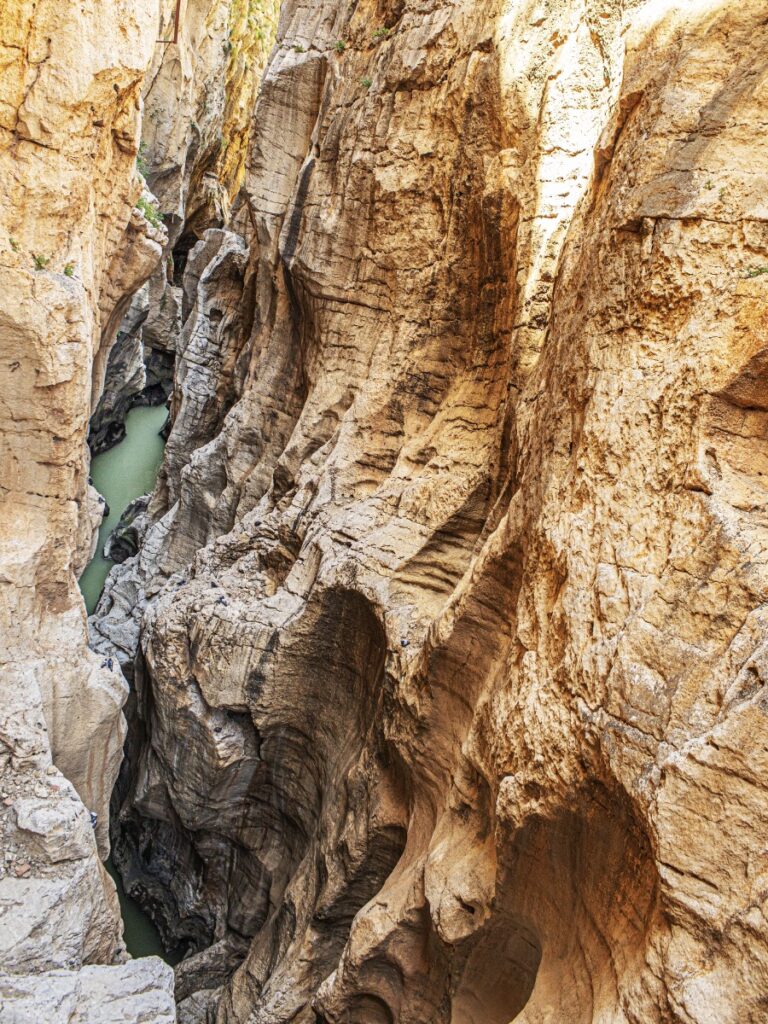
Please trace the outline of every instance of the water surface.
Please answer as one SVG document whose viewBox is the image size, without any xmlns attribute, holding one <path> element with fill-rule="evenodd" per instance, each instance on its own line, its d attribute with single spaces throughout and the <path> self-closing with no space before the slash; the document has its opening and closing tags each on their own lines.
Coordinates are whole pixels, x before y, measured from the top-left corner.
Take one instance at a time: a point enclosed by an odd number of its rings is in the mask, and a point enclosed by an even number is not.
<svg viewBox="0 0 768 1024">
<path fill-rule="evenodd" d="M 166 407 L 136 407 L 128 413 L 126 420 L 126 438 L 113 448 L 93 458 L 91 465 L 91 477 L 96 488 L 106 499 L 110 512 L 100 527 L 96 554 L 79 580 L 89 614 L 95 609 L 108 574 L 114 563 L 104 557 L 103 550 L 109 534 L 118 522 L 122 513 L 132 500 L 153 490 L 165 443 L 159 434 L 167 415 Z M 173 964 L 179 961 L 180 955 L 166 954 L 159 934 L 151 919 L 125 891 L 122 881 L 110 858 L 105 865 L 116 885 L 122 914 L 126 947 L 133 957 L 157 955 Z"/>
<path fill-rule="evenodd" d="M 114 563 L 103 557 L 104 546 L 110 533 L 131 501 L 153 489 L 163 453 L 164 441 L 159 433 L 167 417 L 166 406 L 138 407 L 129 411 L 126 420 L 126 438 L 113 448 L 93 458 L 91 465 L 91 477 L 96 488 L 106 499 L 111 513 L 104 520 L 99 530 L 97 551 L 79 581 L 89 615 L 95 609 L 108 574 Z"/>
<path fill-rule="evenodd" d="M 128 952 L 135 958 L 157 955 L 173 966 L 182 960 L 181 950 L 170 954 L 166 952 L 159 933 L 153 922 L 137 902 L 126 893 L 121 877 L 110 857 L 104 865 L 116 885 L 124 929 L 124 938 Z"/>
</svg>

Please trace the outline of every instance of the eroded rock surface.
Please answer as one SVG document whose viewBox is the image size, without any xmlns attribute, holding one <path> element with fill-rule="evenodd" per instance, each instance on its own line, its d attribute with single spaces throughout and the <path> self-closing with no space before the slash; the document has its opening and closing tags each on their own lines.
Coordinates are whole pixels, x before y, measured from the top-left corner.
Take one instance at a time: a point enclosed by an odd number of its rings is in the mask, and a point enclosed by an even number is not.
<svg viewBox="0 0 768 1024">
<path fill-rule="evenodd" d="M 92 456 L 107 450 L 125 438 L 125 419 L 129 410 L 136 403 L 147 385 L 144 347 L 142 340 L 142 326 L 148 315 L 149 310 L 148 285 L 144 285 L 133 297 L 131 305 L 122 322 L 108 360 L 103 391 L 97 407 L 90 421 L 88 439 Z"/>
<path fill-rule="evenodd" d="M 534 2 L 284 2 L 275 51 L 256 108 L 245 195 L 248 260 L 238 305 L 227 273 L 222 310 L 197 269 L 188 279 L 189 356 L 199 323 L 205 350 L 231 355 L 178 376 L 168 459 L 138 554 L 113 575 L 93 629 L 135 667 L 135 701 L 115 851 L 130 889 L 153 908 L 166 932 L 202 950 L 178 971 L 189 1020 L 378 1024 L 758 1022 L 767 1015 L 764 852 L 768 839 L 765 686 L 765 311 L 768 253 L 765 111 L 768 32 L 761 3 Z M 209 397 L 229 388 L 219 417 Z"/>
<path fill-rule="evenodd" d="M 221 44 L 248 30 L 244 4 L 189 4 L 183 47 L 156 53 L 147 91 L 149 180 L 169 218 L 174 256 L 153 275 L 146 329 L 178 358 L 167 456 L 156 495 L 131 524 L 140 551 L 112 573 L 92 628 L 94 654 L 87 655 L 73 572 L 87 554 L 94 507 L 87 500 L 85 434 L 116 328 L 166 242 L 131 205 L 138 194 L 136 103 L 157 30 L 148 4 L 120 17 L 104 4 L 54 17 L 52 4 L 15 2 L 8 17 L 0 117 L 11 204 L 0 212 L 3 270 L 3 552 L 2 824 L 12 858 L 0 870 L 0 906 L 13 923 L 29 905 L 32 932 L 0 929 L 7 971 L 49 970 L 52 1006 L 95 1001 L 87 962 L 122 956 L 111 889 L 100 878 L 108 796 L 120 758 L 123 679 L 104 656 L 115 652 L 133 682 L 128 745 L 116 794 L 115 854 L 129 890 L 154 912 L 170 944 L 186 940 L 194 954 L 176 970 L 181 1020 L 222 1024 L 742 1024 L 766 1019 L 765 851 L 768 846 L 766 679 L 766 300 L 768 285 L 767 22 L 759 0 L 514 0 L 284 0 L 276 47 L 250 125 L 241 49 L 223 64 Z M 128 965 L 166 1020 L 167 971 Z M 18 976 L 0 991 L 23 1014 L 46 990 Z M 248 146 L 247 175 L 234 220 L 242 237 L 223 227 Z M 69 60 L 79 71 L 68 94 L 55 71 Z M 168 33 L 172 2 L 163 3 L 160 33 Z M 100 811 L 95 835 L 81 802 Z"/>
<path fill-rule="evenodd" d="M 188 0 L 179 27 L 179 46 L 160 46 L 156 50 L 145 93 L 143 160 L 146 164 L 148 180 L 170 227 L 172 244 L 182 243 L 178 251 L 182 262 L 194 241 L 205 228 L 222 224 L 228 214 L 231 201 L 242 180 L 255 93 L 274 37 L 278 0 Z M 176 0 L 163 0 L 160 32 L 163 39 L 173 39 Z"/>
<path fill-rule="evenodd" d="M 118 968 L 86 967 L 77 972 L 55 971 L 49 973 L 41 984 L 39 977 L 28 975 L 0 976 L 0 1013 L 5 1024 L 75 1024 L 175 1024 L 176 1016 L 173 995 L 173 974 L 171 968 L 155 957 L 127 963 Z"/>
<path fill-rule="evenodd" d="M 98 400 L 111 343 L 132 296 L 157 264 L 165 237 L 134 207 L 143 187 L 136 170 L 141 85 L 155 46 L 156 12 L 152 0 L 121 7 L 105 2 L 71 5 L 42 0 L 8 0 L 0 14 L 0 588 L 0 968 L 0 1016 L 4 1020 L 55 1020 L 60 1010 L 41 1000 L 52 970 L 114 964 L 126 958 L 116 892 L 101 863 L 108 851 L 108 805 L 121 759 L 125 727 L 121 709 L 129 691 L 121 672 L 87 648 L 86 615 L 76 579 L 88 560 L 103 507 L 88 481 L 87 421 Z M 35 976 L 18 982 L 33 1002 L 11 1007 L 6 973 Z M 91 1012 L 81 1019 L 108 1020 Z M 70 1010 L 80 997 L 66 996 Z"/>
<path fill-rule="evenodd" d="M 3 280 L 0 321 L 2 335 L 0 431 L 2 549 L 0 553 L 2 600 L 0 611 L 3 743 L 0 752 L 1 775 L 44 770 L 52 759 L 75 786 L 85 805 L 99 815 L 97 831 L 102 854 L 106 853 L 109 798 L 121 756 L 125 681 L 86 648 L 85 613 L 75 578 L 87 559 L 96 518 L 88 483 L 87 422 L 99 392 L 107 353 L 130 296 L 148 275 L 160 253 L 159 237 L 132 206 L 141 189 L 134 170 L 140 85 L 154 46 L 152 3 L 139 4 L 131 17 L 120 17 L 108 3 L 61 12 L 59 4 L 17 1 L 5 6 L 0 24 L 3 52 L 0 112 L 0 175 L 4 183 L 0 208 L 0 263 Z M 89 868 L 92 886 L 101 887 L 101 868 L 94 848 Z M 116 920 L 108 915 L 102 926 L 116 933 Z"/>
</svg>

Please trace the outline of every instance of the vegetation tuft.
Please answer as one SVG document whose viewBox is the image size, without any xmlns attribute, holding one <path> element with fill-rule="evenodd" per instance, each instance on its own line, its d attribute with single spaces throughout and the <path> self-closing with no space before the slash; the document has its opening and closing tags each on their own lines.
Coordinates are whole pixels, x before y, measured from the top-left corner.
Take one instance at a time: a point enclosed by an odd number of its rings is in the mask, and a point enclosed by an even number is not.
<svg viewBox="0 0 768 1024">
<path fill-rule="evenodd" d="M 136 207 L 142 214 L 152 227 L 159 229 L 164 228 L 164 223 L 158 207 L 151 203 L 142 195 L 137 202 Z"/>
<path fill-rule="evenodd" d="M 140 144 L 136 159 L 136 165 L 139 172 L 146 179 L 148 172 L 148 165 L 146 159 L 146 144 L 143 140 Z"/>
</svg>

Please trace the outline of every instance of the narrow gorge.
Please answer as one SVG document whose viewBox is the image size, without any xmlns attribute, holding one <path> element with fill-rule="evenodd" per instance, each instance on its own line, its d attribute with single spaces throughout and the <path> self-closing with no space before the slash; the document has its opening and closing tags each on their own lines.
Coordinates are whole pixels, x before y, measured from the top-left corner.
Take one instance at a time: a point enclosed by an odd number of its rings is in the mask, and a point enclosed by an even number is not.
<svg viewBox="0 0 768 1024">
<path fill-rule="evenodd" d="M 767 1024 L 768 998 L 768 9 L 757 0 L 3 0 L 0 28 L 0 1024 Z"/>
</svg>

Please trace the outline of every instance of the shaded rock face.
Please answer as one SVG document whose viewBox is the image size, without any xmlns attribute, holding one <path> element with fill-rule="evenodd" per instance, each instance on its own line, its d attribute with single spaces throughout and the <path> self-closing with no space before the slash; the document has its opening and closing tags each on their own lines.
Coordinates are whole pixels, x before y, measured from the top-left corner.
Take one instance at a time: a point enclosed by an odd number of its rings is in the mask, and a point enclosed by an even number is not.
<svg viewBox="0 0 768 1024">
<path fill-rule="evenodd" d="M 92 455 L 98 454 L 111 448 L 125 438 L 125 417 L 145 388 L 147 383 L 141 329 L 149 310 L 147 298 L 148 289 L 145 285 L 134 296 L 129 309 L 122 322 L 108 360 L 103 391 L 97 407 L 90 421 L 88 439 Z"/>
<path fill-rule="evenodd" d="M 169 284 L 161 261 L 149 282 L 134 295 L 129 309 L 122 321 L 108 360 L 103 391 L 97 407 L 89 422 L 88 443 L 92 456 L 102 453 L 122 441 L 126 435 L 125 423 L 128 412 L 136 406 L 161 405 L 167 401 L 173 386 L 176 341 L 179 327 L 177 312 L 177 290 Z"/>
<path fill-rule="evenodd" d="M 186 364 L 177 375 L 167 461 L 145 521 L 141 551 L 114 573 L 93 625 L 96 642 L 136 667 L 128 755 L 119 787 L 115 853 L 130 889 L 153 908 L 168 935 L 201 950 L 178 970 L 178 994 L 188 1020 L 354 1024 L 761 1021 L 766 1016 L 763 852 L 768 839 L 764 689 L 766 550 L 764 503 L 766 204 L 764 110 L 768 41 L 762 4 L 415 2 L 284 2 L 275 50 L 257 104 L 244 198 L 247 251 L 226 232 L 210 232 L 189 257 L 182 314 Z"/>
</svg>

